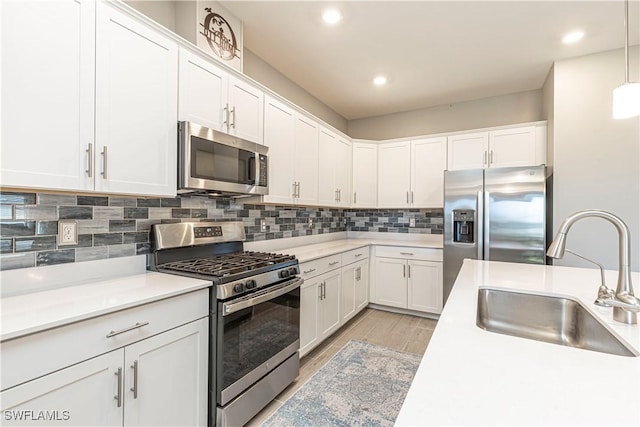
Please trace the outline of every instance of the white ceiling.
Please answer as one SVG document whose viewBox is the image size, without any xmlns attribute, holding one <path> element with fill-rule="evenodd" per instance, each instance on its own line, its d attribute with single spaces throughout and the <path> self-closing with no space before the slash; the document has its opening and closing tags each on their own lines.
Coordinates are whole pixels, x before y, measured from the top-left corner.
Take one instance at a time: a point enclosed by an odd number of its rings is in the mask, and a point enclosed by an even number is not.
<svg viewBox="0 0 640 427">
<path fill-rule="evenodd" d="M 244 46 L 348 120 L 369 117 L 541 88 L 553 61 L 623 47 L 624 43 L 624 3 L 620 0 L 598 1 L 255 1 L 222 0 L 222 4 L 244 22 Z M 640 44 L 640 0 L 630 0 L 630 44 Z M 320 14 L 328 6 L 338 6 L 345 18 L 338 26 L 328 27 L 321 22 Z M 563 34 L 581 28 L 586 34 L 583 40 L 573 45 L 564 45 L 561 41 Z M 376 73 L 388 74 L 390 82 L 384 87 L 374 87 L 370 81 Z M 621 83 L 624 79 L 624 64 L 620 63 Z"/>
</svg>

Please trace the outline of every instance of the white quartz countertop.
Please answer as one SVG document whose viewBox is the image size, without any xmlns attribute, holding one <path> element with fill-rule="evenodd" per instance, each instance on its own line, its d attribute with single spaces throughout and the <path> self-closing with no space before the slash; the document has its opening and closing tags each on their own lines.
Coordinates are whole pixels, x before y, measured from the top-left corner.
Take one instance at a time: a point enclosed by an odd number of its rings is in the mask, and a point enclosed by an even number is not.
<svg viewBox="0 0 640 427">
<path fill-rule="evenodd" d="M 640 351 L 640 326 L 623 324 L 612 320 L 612 309 L 593 305 L 600 282 L 598 270 L 575 268 L 465 260 L 395 424 L 399 426 L 488 425 L 599 425 L 603 426 L 626 425 L 640 426 L 640 357 L 626 357 L 573 348 L 489 332 L 476 327 L 477 288 L 483 286 L 572 296 L 580 301 L 631 347 Z M 617 271 L 606 271 L 608 286 L 615 288 Z M 638 294 L 639 273 L 632 273 L 634 291 Z"/>
<path fill-rule="evenodd" d="M 360 237 L 358 238 L 350 238 L 287 248 L 280 249 L 279 252 L 295 255 L 300 263 L 305 262 L 339 253 L 372 245 L 394 246 L 424 248 L 442 249 L 442 235 L 426 235 L 419 239 L 408 240 Z"/>
<path fill-rule="evenodd" d="M 7 297 L 0 299 L 0 341 L 6 340 L 117 311 L 167 298 L 212 286 L 210 281 L 188 278 L 179 276 L 153 272 L 144 272 L 139 274 L 42 291 Z"/>
</svg>

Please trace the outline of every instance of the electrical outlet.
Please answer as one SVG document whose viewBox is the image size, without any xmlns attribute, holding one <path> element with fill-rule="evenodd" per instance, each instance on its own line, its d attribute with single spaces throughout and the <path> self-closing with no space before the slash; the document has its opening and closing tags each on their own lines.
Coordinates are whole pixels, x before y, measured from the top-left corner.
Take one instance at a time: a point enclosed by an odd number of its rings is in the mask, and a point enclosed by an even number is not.
<svg viewBox="0 0 640 427">
<path fill-rule="evenodd" d="M 58 221 L 58 246 L 69 245 L 76 245 L 78 241 L 77 236 L 77 222 L 73 220 L 68 220 L 64 221 Z"/>
<path fill-rule="evenodd" d="M 411 217 L 410 219 L 409 217 L 409 227 L 415 227 L 416 223 L 415 225 L 415 218 Z"/>
<path fill-rule="evenodd" d="M 264 219 L 262 219 L 260 223 L 260 228 L 261 232 L 266 232 L 267 230 L 266 220 Z"/>
<path fill-rule="evenodd" d="M 307 222 L 308 228 L 313 228 L 313 218 L 309 217 Z"/>
<path fill-rule="evenodd" d="M 343 218 L 343 224 L 345 227 L 348 226 L 348 222 L 347 218 Z"/>
</svg>

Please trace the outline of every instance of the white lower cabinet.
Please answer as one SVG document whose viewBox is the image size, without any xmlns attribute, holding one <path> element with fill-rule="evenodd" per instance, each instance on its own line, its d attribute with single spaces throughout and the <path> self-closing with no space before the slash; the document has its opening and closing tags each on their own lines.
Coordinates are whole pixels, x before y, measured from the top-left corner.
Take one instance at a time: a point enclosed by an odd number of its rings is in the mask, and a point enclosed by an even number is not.
<svg viewBox="0 0 640 427">
<path fill-rule="evenodd" d="M 430 313 L 439 314 L 442 309 L 442 250 L 436 249 L 393 247 L 381 247 L 376 248 L 372 302 L 382 305 Z"/>
<path fill-rule="evenodd" d="M 362 248 L 318 259 L 300 264 L 301 276 L 305 281 L 301 288 L 300 341 L 300 357 L 304 356 L 346 322 L 367 306 L 369 301 L 369 264 L 368 260 L 369 248 L 367 246 Z"/>
<path fill-rule="evenodd" d="M 124 426 L 175 426 L 179 425 L 202 426 L 207 425 L 208 349 L 208 319 L 205 318 L 171 330 L 124 348 L 124 386 L 122 391 L 124 395 Z"/>
<path fill-rule="evenodd" d="M 341 270 L 339 268 L 306 280 L 301 290 L 300 356 L 303 356 L 339 328 L 341 323 L 340 310 L 340 288 Z"/>
<path fill-rule="evenodd" d="M 95 346 L 97 355 L 88 359 L 84 356 L 65 367 L 35 378 L 4 389 L 0 394 L 3 425 L 122 426 L 170 426 L 181 425 L 206 426 L 208 405 L 208 317 L 202 317 L 207 312 L 208 289 L 197 295 L 181 296 L 106 316 L 106 323 L 99 318 L 85 321 L 18 339 L 19 345 L 3 343 L 3 350 L 8 352 L 3 369 L 14 369 L 37 358 L 44 358 L 72 360 L 78 346 Z M 172 307 L 179 311 L 190 310 L 201 319 L 182 324 L 185 314 L 174 315 L 171 311 Z M 164 331 L 142 339 L 148 333 L 153 333 L 155 325 L 162 323 L 158 314 L 176 323 L 162 327 Z M 142 319 L 148 319 L 148 323 L 118 331 L 122 325 L 130 325 L 129 315 Z M 96 341 L 109 342 L 113 349 L 100 355 Z M 24 366 L 23 371 L 37 371 L 38 367 Z M 108 324 L 107 332 L 116 329 L 116 333 L 103 334 Z M 37 356 L 33 354 L 34 350 L 39 350 Z M 196 302 L 199 297 L 205 301 Z"/>
<path fill-rule="evenodd" d="M 3 425 L 32 425 L 37 424 L 48 425 L 52 424 L 80 426 L 122 426 L 123 409 L 122 405 L 118 406 L 115 398 L 118 394 L 118 369 L 122 370 L 123 354 L 121 350 L 111 352 L 31 381 L 1 393 L 3 421 Z M 39 421 L 40 411 L 44 411 L 50 418 Z"/>
<path fill-rule="evenodd" d="M 368 289 L 369 285 L 368 278 L 369 263 L 367 259 L 342 267 L 341 311 L 341 315 L 343 323 L 349 320 L 353 317 L 368 304 Z"/>
</svg>

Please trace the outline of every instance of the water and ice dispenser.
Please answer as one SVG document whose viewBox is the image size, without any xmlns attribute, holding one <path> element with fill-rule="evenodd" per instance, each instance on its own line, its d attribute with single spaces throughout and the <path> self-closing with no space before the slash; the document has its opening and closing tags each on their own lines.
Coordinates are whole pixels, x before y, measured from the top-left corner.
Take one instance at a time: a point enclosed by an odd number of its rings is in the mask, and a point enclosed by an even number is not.
<svg viewBox="0 0 640 427">
<path fill-rule="evenodd" d="M 453 242 L 460 243 L 468 243 L 472 244 L 476 242 L 474 240 L 475 218 L 475 211 L 468 209 L 453 209 Z"/>
</svg>

